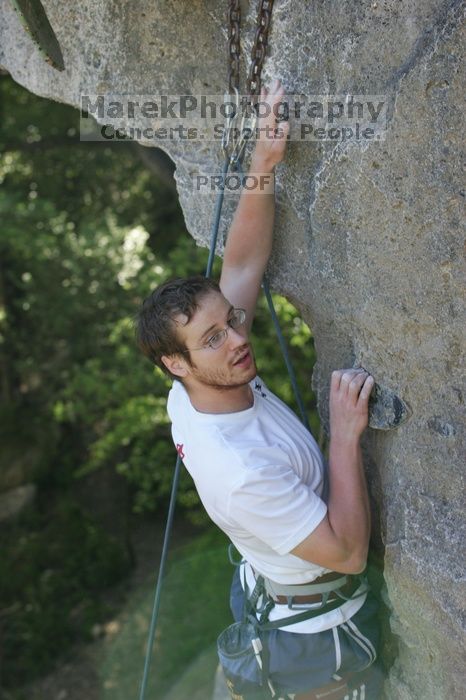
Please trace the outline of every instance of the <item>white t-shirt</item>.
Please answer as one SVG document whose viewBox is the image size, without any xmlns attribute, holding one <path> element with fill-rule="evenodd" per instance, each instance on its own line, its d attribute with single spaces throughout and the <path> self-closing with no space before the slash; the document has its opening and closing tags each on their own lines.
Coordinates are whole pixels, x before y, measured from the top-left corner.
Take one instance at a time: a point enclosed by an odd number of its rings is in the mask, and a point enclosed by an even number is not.
<svg viewBox="0 0 466 700">
<path fill-rule="evenodd" d="M 193 479 L 200 498 L 211 519 L 226 533 L 240 553 L 255 571 L 279 583 L 294 584 L 309 582 L 329 571 L 289 553 L 313 531 L 326 515 L 327 507 L 321 498 L 323 487 L 323 458 L 315 440 L 290 409 L 268 389 L 260 378 L 256 377 L 250 384 L 254 399 L 252 407 L 242 411 L 224 414 L 201 413 L 194 408 L 182 383 L 175 380 L 169 394 L 167 407 L 172 424 L 172 434 L 176 448 Z M 317 632 L 340 624 L 354 615 L 364 602 L 365 596 L 348 602 L 336 610 L 286 628 L 290 632 Z M 276 605 L 270 615 L 270 621 L 295 614 L 284 605 Z M 248 588 L 254 585 L 253 572 L 246 566 Z"/>
</svg>

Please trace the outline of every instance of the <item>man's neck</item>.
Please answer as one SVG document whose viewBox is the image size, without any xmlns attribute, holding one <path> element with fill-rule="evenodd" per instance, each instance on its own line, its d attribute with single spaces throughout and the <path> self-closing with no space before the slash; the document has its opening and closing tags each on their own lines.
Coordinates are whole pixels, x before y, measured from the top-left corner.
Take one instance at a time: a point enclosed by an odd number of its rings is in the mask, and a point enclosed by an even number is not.
<svg viewBox="0 0 466 700">
<path fill-rule="evenodd" d="M 236 387 L 215 387 L 203 385 L 201 387 L 185 386 L 189 396 L 192 406 L 201 413 L 218 414 L 234 413 L 251 408 L 254 403 L 254 396 L 248 384 Z"/>
</svg>

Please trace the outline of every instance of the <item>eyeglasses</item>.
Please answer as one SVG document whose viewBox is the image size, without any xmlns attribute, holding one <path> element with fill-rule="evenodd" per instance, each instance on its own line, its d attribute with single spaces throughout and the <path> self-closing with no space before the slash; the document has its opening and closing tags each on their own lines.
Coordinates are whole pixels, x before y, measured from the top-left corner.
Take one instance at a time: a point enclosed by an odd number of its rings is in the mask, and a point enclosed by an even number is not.
<svg viewBox="0 0 466 700">
<path fill-rule="evenodd" d="M 209 347 L 215 350 L 220 348 L 225 343 L 230 329 L 236 329 L 243 325 L 246 319 L 246 313 L 244 309 L 236 308 L 232 310 L 229 318 L 227 327 L 219 331 L 209 338 L 205 344 L 201 347 L 188 349 L 183 352 L 187 352 L 204 349 Z"/>
</svg>

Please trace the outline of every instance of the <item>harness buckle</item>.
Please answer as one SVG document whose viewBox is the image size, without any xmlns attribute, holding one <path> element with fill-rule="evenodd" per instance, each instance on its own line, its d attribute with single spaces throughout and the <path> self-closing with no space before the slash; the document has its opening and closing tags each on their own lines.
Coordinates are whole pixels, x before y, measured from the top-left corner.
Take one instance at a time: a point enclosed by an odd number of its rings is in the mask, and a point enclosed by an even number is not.
<svg viewBox="0 0 466 700">
<path fill-rule="evenodd" d="M 309 604 L 299 605 L 293 603 L 295 596 L 291 595 L 287 595 L 287 609 L 298 611 L 309 610 Z M 321 603 L 316 603 L 312 610 L 318 610 L 325 607 L 327 605 L 330 592 L 322 592 L 321 595 Z"/>
</svg>

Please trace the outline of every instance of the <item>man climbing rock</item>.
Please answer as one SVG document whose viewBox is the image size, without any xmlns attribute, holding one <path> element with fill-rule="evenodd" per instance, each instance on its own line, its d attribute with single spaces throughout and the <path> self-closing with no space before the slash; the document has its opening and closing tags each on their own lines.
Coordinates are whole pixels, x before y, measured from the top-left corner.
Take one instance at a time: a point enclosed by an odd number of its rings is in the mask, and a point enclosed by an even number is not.
<svg viewBox="0 0 466 700">
<path fill-rule="evenodd" d="M 272 393 L 257 372 L 253 350 L 248 339 L 262 278 L 271 252 L 274 215 L 274 194 L 242 194 L 226 242 L 220 283 L 200 277 L 171 280 L 161 285 L 145 300 L 138 319 L 137 334 L 140 347 L 151 360 L 175 379 L 168 400 L 174 443 L 194 481 L 200 497 L 211 519 L 226 533 L 242 557 L 233 579 L 230 604 L 237 623 L 220 638 L 219 653 L 233 698 L 291 698 L 295 700 L 380 698 L 380 675 L 374 671 L 377 645 L 376 605 L 362 574 L 366 565 L 370 531 L 369 503 L 359 441 L 368 421 L 368 402 L 374 379 L 361 369 L 334 370 L 330 379 L 329 495 L 324 494 L 324 460 L 315 440 L 290 409 Z M 252 174 L 271 174 L 286 152 L 287 123 L 276 124 L 273 108 L 283 96 L 283 89 L 277 80 L 260 97 L 270 107 L 259 121 L 259 134 L 249 169 Z"/>
</svg>

